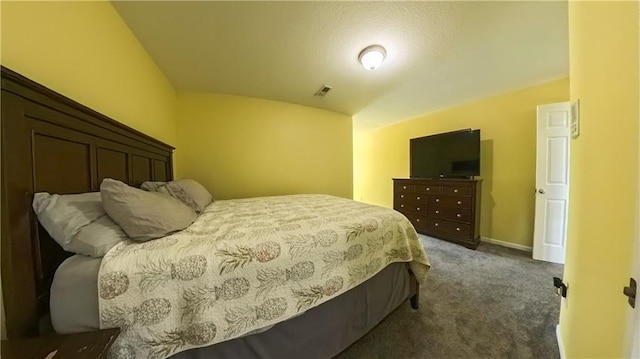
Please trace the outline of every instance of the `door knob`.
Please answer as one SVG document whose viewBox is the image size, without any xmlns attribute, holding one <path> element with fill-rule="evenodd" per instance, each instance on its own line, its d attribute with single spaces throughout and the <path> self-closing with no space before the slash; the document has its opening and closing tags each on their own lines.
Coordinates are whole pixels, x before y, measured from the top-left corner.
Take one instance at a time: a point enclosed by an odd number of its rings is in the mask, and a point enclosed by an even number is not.
<svg viewBox="0 0 640 359">
<path fill-rule="evenodd" d="M 630 280 L 630 284 L 628 287 L 624 287 L 623 290 L 623 294 L 628 297 L 628 301 L 629 305 L 633 308 L 635 308 L 636 297 L 637 293 L 637 284 L 635 280 L 636 279 L 631 278 Z"/>
<path fill-rule="evenodd" d="M 538 192 L 539 193 L 541 194 L 545 194 L 545 190 L 543 189 L 539 189 Z"/>
</svg>

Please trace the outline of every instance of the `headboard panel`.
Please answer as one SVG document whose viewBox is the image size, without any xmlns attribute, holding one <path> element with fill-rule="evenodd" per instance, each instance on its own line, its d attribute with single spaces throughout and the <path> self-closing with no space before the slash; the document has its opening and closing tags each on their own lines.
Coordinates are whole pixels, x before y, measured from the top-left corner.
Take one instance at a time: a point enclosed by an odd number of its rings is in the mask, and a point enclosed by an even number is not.
<svg viewBox="0 0 640 359">
<path fill-rule="evenodd" d="M 7 332 L 9 338 L 37 335 L 39 319 L 48 314 L 49 290 L 55 271 L 60 263 L 71 254 L 61 249 L 38 223 L 31 206 L 34 193 L 42 191 L 61 194 L 97 191 L 103 178 L 115 178 L 136 186 L 147 180 L 162 181 L 173 179 L 172 147 L 117 122 L 36 83 L 2 66 L 2 110 L 2 160 L 1 164 L 2 194 L 2 282 Z"/>
</svg>

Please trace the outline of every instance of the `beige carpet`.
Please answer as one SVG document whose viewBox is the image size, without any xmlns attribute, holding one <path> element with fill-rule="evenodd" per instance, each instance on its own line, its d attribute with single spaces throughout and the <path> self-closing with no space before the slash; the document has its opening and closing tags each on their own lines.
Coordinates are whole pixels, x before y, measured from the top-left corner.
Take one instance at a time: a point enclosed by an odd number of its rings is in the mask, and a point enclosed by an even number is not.
<svg viewBox="0 0 640 359">
<path fill-rule="evenodd" d="M 404 304 L 364 337 L 337 357 L 341 359 L 362 358 L 532 358 L 559 358 L 554 326 L 558 323 L 560 299 L 554 294 L 552 276 L 562 276 L 562 265 L 531 260 L 529 253 L 490 244 L 482 243 L 476 251 L 425 236 L 420 236 L 432 263 L 427 284 L 421 288 L 420 309 L 416 311 L 410 308 L 408 303 Z"/>
</svg>

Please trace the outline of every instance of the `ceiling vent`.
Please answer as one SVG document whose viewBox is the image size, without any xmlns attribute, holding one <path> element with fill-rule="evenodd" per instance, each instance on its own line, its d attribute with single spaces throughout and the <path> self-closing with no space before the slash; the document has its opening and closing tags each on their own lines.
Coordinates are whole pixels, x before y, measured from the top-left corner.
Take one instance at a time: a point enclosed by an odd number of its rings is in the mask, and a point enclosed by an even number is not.
<svg viewBox="0 0 640 359">
<path fill-rule="evenodd" d="M 332 89 L 332 87 L 327 85 L 322 85 L 320 89 L 313 95 L 323 97 Z"/>
</svg>

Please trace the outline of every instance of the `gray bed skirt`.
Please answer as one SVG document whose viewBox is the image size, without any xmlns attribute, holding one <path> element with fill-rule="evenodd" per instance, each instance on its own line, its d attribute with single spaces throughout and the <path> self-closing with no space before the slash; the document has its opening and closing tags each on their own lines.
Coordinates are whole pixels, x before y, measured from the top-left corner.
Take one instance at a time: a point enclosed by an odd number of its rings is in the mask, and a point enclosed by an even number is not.
<svg viewBox="0 0 640 359">
<path fill-rule="evenodd" d="M 278 324 L 266 331 L 250 335 L 211 346 L 189 350 L 172 356 L 175 359 L 248 359 L 252 358 L 269 359 L 303 358 L 308 359 L 326 359 L 336 356 L 364 335 L 407 299 L 410 294 L 410 275 L 406 263 L 394 263 L 385 268 L 375 276 L 360 285 L 325 303 L 307 311 L 302 315 Z"/>
</svg>

